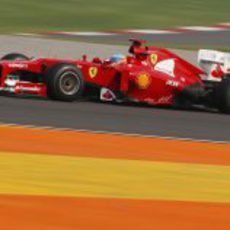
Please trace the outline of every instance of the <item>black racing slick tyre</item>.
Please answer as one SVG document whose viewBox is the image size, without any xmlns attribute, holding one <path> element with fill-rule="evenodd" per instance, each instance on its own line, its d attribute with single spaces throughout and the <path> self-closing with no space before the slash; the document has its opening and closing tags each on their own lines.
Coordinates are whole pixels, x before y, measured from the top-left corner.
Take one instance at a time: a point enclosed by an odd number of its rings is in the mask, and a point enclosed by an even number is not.
<svg viewBox="0 0 230 230">
<path fill-rule="evenodd" d="M 75 65 L 67 63 L 62 63 L 54 66 L 47 71 L 46 75 L 47 93 L 48 97 L 54 100 L 57 100 L 70 102 L 79 99 L 82 95 L 84 88 L 84 81 L 83 76 L 81 72 Z"/>
<path fill-rule="evenodd" d="M 30 58 L 23 54 L 17 53 L 10 53 L 6 55 L 1 58 L 1 60 L 12 61 L 23 61 L 30 60 Z"/>
<path fill-rule="evenodd" d="M 216 89 L 215 96 L 216 105 L 220 112 L 225 113 L 230 114 L 230 76 L 226 76 L 218 86 Z"/>
</svg>

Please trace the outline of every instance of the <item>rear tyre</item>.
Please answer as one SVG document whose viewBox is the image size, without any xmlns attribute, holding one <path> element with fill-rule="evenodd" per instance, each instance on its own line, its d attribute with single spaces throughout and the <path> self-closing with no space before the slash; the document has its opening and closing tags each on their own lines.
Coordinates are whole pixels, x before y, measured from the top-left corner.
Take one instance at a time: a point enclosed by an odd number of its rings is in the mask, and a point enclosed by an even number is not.
<svg viewBox="0 0 230 230">
<path fill-rule="evenodd" d="M 221 83 L 220 83 L 216 89 L 215 94 L 215 100 L 217 108 L 221 111 L 221 112 L 230 114 L 230 76 L 227 76 L 227 77 L 223 79 Z"/>
<path fill-rule="evenodd" d="M 50 69 L 48 71 L 46 74 L 47 93 L 48 97 L 54 100 L 67 101 L 73 101 L 79 99 L 82 95 L 84 88 L 84 82 L 82 74 L 80 70 L 74 65 L 67 63 L 62 63 L 54 66 Z"/>
<path fill-rule="evenodd" d="M 23 61 L 30 60 L 30 58 L 23 54 L 17 53 L 10 53 L 6 55 L 1 58 L 1 60 L 12 61 Z"/>
</svg>

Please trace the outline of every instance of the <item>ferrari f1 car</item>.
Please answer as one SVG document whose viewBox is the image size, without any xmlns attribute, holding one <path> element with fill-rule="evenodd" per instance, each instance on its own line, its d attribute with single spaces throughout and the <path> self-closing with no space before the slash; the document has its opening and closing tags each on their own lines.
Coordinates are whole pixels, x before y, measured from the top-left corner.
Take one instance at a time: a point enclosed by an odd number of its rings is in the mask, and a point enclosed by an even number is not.
<svg viewBox="0 0 230 230">
<path fill-rule="evenodd" d="M 196 104 L 219 109 L 221 112 L 230 113 L 230 55 L 216 51 L 204 50 L 199 51 L 198 57 L 200 68 L 193 65 L 168 50 L 161 48 L 144 46 L 144 41 L 131 39 L 132 44 L 129 49 L 130 54 L 126 56 L 120 55 L 115 55 L 108 59 L 103 60 L 97 57 L 89 61 L 86 55 L 83 55 L 81 59 L 75 60 L 66 60 L 46 58 L 31 59 L 22 54 L 14 53 L 8 54 L 3 57 L 0 62 L 0 91 L 16 94 L 29 94 L 47 97 L 51 99 L 65 101 L 73 101 L 78 99 L 83 96 L 96 96 L 103 101 L 128 101 L 139 102 L 154 105 L 181 106 L 194 105 Z"/>
</svg>

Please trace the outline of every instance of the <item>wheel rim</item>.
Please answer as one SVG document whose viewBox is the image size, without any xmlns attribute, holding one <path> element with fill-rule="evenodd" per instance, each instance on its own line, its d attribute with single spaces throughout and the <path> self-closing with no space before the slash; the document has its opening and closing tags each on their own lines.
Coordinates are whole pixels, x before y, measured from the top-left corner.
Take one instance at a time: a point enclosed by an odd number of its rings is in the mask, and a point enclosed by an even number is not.
<svg viewBox="0 0 230 230">
<path fill-rule="evenodd" d="M 69 72 L 65 72 L 60 78 L 60 82 L 59 80 L 60 85 L 60 89 L 64 94 L 69 95 L 73 95 L 77 93 L 79 91 L 80 87 L 80 80 L 78 75 L 72 71 L 67 71 Z"/>
</svg>

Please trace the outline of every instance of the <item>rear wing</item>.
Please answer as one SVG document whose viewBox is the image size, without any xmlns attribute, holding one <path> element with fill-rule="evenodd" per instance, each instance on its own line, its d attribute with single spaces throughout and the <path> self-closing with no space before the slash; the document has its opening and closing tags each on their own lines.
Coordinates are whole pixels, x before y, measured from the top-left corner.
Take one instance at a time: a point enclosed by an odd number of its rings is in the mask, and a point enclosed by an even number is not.
<svg viewBox="0 0 230 230">
<path fill-rule="evenodd" d="M 199 65 L 204 71 L 207 75 L 206 76 L 207 80 L 218 81 L 220 81 L 224 74 L 230 74 L 230 53 L 228 53 L 212 50 L 201 49 L 198 53 L 198 61 Z"/>
</svg>

